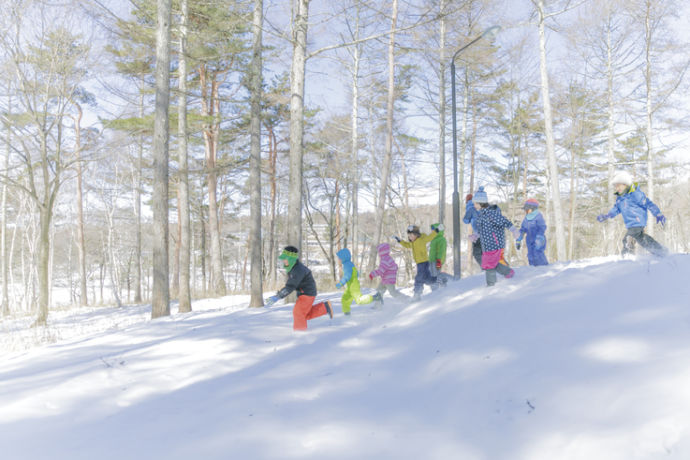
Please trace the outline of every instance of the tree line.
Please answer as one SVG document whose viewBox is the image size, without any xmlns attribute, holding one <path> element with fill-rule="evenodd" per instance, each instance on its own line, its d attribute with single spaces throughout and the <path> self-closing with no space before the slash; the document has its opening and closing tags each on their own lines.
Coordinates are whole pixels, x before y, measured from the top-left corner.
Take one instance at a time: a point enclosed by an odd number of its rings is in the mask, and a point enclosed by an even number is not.
<svg viewBox="0 0 690 460">
<path fill-rule="evenodd" d="M 46 323 L 50 307 L 59 301 L 82 305 L 151 301 L 153 317 L 169 315 L 171 300 L 178 300 L 180 312 L 190 311 L 192 298 L 250 292 L 250 306 L 261 306 L 264 291 L 278 285 L 277 252 L 285 244 L 297 246 L 305 257 L 317 261 L 320 286 L 338 279 L 335 251 L 347 245 L 362 267 L 373 268 L 376 246 L 411 223 L 458 225 L 449 213 L 454 154 L 458 154 L 458 185 L 461 196 L 485 184 L 510 218 L 518 221 L 521 203 L 531 196 L 543 202 L 549 226 L 549 259 L 562 261 L 615 252 L 623 228 L 614 225 L 594 226 L 594 215 L 613 204 L 612 176 L 615 169 L 629 170 L 670 219 L 661 239 L 673 250 L 687 251 L 688 195 L 687 166 L 678 154 L 687 148 L 685 94 L 690 53 L 674 31 L 682 4 L 676 1 L 628 0 L 421 1 L 201 0 L 84 1 L 57 5 L 43 0 L 7 0 L 0 30 L 0 115 L 4 155 L 1 168 L 0 251 L 3 313 L 35 313 L 37 326 Z M 481 39 L 456 56 L 457 152 L 452 152 L 449 63 L 456 51 L 495 24 L 502 28 L 496 40 Z M 415 205 L 415 192 L 436 197 L 428 205 Z M 470 273 L 469 254 L 463 242 L 462 270 Z M 401 252 L 406 277 L 413 263 Z"/>
</svg>

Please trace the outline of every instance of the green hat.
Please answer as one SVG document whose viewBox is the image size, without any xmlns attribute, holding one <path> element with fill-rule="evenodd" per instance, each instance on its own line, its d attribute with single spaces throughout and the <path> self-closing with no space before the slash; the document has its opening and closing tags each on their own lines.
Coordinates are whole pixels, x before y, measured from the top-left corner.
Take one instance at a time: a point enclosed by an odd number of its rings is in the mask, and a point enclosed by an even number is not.
<svg viewBox="0 0 690 460">
<path fill-rule="evenodd" d="M 298 248 L 291 246 L 286 246 L 283 251 L 279 257 L 279 260 L 288 260 L 289 264 L 285 266 L 286 272 L 290 272 L 293 267 L 298 259 Z"/>
</svg>

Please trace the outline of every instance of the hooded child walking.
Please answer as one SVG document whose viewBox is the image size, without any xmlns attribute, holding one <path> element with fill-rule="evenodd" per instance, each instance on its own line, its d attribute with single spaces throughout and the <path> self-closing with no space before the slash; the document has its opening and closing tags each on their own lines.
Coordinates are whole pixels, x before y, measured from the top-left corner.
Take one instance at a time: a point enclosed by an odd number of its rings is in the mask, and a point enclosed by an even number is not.
<svg viewBox="0 0 690 460">
<path fill-rule="evenodd" d="M 299 261 L 298 256 L 298 249 L 293 246 L 286 246 L 279 257 L 288 275 L 286 285 L 273 296 L 269 297 L 266 302 L 266 306 L 270 306 L 288 295 L 293 291 L 297 291 L 297 300 L 293 308 L 293 330 L 307 330 L 307 320 L 328 314 L 332 318 L 333 316 L 331 304 L 327 301 L 314 305 L 313 303 L 317 294 L 316 284 L 311 272 L 308 268 Z"/>
<path fill-rule="evenodd" d="M 638 183 L 633 183 L 633 177 L 626 171 L 619 171 L 614 174 L 612 182 L 616 190 L 616 200 L 614 205 L 608 213 L 597 216 L 597 221 L 602 222 L 621 214 L 627 231 L 623 239 L 622 255 L 634 253 L 636 241 L 651 253 L 660 257 L 667 255 L 668 250 L 653 238 L 644 232 L 647 222 L 649 211 L 656 218 L 656 222 L 664 226 L 666 219 L 656 204 L 649 200 L 639 187 Z"/>
<path fill-rule="evenodd" d="M 479 213 L 477 220 L 477 228 L 482 249 L 482 267 L 485 271 L 487 286 L 493 286 L 496 282 L 496 271 L 507 278 L 513 278 L 514 270 L 510 268 L 504 259 L 505 237 L 505 229 L 509 229 L 517 240 L 520 235 L 519 231 L 512 222 L 503 216 L 497 205 L 489 205 L 488 197 L 483 187 L 479 187 L 473 198 L 475 208 Z M 473 234 L 469 236 L 472 241 L 477 240 L 477 235 Z"/>
<path fill-rule="evenodd" d="M 539 205 L 538 201 L 534 199 L 528 199 L 524 204 L 523 209 L 526 215 L 521 225 L 520 232 L 520 236 L 516 241 L 516 247 L 519 251 L 524 236 L 527 249 L 528 261 L 531 266 L 549 265 L 545 253 L 546 241 L 545 232 L 547 227 L 544 218 L 538 209 Z"/>
<path fill-rule="evenodd" d="M 377 277 L 380 277 L 380 282 L 377 288 L 377 292 L 382 295 L 387 290 L 393 297 L 400 298 L 406 298 L 408 297 L 396 289 L 398 266 L 394 259 L 390 256 L 390 245 L 387 243 L 382 243 L 376 248 L 379 256 L 379 266 L 369 274 L 370 281 Z"/>
<path fill-rule="evenodd" d="M 431 276 L 437 278 L 438 283 L 443 286 L 447 285 L 448 276 L 442 272 L 442 267 L 446 260 L 447 246 L 447 241 L 444 235 L 444 225 L 441 223 L 435 223 L 430 226 L 432 233 L 437 233 L 429 246 L 429 268 Z"/>
<path fill-rule="evenodd" d="M 336 288 L 346 287 L 341 298 L 342 310 L 345 315 L 350 315 L 351 311 L 351 305 L 354 300 L 358 305 L 371 303 L 373 301 L 382 302 L 382 298 L 380 293 L 376 292 L 373 296 L 368 294 L 364 295 L 361 292 L 358 276 L 358 272 L 351 259 L 351 254 L 349 249 L 345 248 L 340 250 L 336 253 L 342 265 L 343 271 L 343 276 L 340 281 L 336 284 Z"/>
</svg>

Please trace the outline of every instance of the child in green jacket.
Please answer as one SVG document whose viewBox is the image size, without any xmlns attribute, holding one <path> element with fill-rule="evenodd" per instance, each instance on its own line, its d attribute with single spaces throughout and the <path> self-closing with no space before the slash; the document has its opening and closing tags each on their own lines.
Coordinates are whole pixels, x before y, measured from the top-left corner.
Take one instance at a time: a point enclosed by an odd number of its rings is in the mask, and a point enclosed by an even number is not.
<svg viewBox="0 0 690 460">
<path fill-rule="evenodd" d="M 435 231 L 436 235 L 429 245 L 429 270 L 432 277 L 436 277 L 440 285 L 445 286 L 448 280 L 446 274 L 442 273 L 442 267 L 445 262 L 447 249 L 447 241 L 444 235 L 444 225 L 441 223 L 436 223 L 431 225 L 432 235 Z"/>
</svg>

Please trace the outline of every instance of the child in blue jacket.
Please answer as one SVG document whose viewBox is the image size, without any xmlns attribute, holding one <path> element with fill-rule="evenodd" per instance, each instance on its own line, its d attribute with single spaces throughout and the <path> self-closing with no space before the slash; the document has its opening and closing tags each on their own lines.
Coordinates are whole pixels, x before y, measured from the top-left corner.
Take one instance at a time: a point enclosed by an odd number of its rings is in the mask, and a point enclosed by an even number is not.
<svg viewBox="0 0 690 460">
<path fill-rule="evenodd" d="M 516 241 L 516 247 L 519 251 L 524 236 L 527 248 L 528 258 L 529 264 L 533 266 L 548 265 L 548 261 L 544 253 L 546 245 L 545 231 L 547 227 L 544 218 L 538 209 L 539 205 L 538 200 L 530 198 L 524 203 L 523 210 L 525 210 L 526 216 L 522 223 L 520 230 L 520 236 Z"/>
<path fill-rule="evenodd" d="M 479 211 L 475 208 L 473 200 L 472 202 L 473 196 L 471 193 L 466 196 L 466 212 L 463 218 L 463 222 L 466 224 L 471 224 L 474 234 L 479 235 L 476 225 L 477 220 L 479 216 Z M 479 266 L 481 267 L 482 263 L 482 251 L 480 238 L 478 237 L 472 244 L 472 253 L 473 257 Z"/>
<path fill-rule="evenodd" d="M 668 253 L 667 249 L 650 236 L 644 233 L 649 211 L 656 218 L 656 222 L 664 226 L 666 219 L 656 204 L 649 200 L 639 187 L 637 183 L 633 183 L 632 176 L 626 171 L 619 171 L 614 174 L 612 181 L 616 191 L 616 202 L 608 213 L 597 216 L 597 221 L 602 222 L 621 214 L 627 229 L 626 234 L 623 239 L 622 255 L 633 253 L 636 241 L 651 253 L 657 256 L 663 257 Z"/>
<path fill-rule="evenodd" d="M 342 312 L 346 315 L 350 315 L 352 302 L 354 301 L 359 305 L 373 302 L 382 303 L 382 296 L 380 292 L 376 292 L 373 296 L 368 294 L 364 295 L 361 293 L 360 284 L 358 278 L 358 272 L 351 259 L 351 254 L 349 249 L 343 248 L 336 253 L 342 265 L 343 271 L 343 276 L 336 285 L 336 288 L 344 287 L 345 289 L 341 298 Z"/>
</svg>

